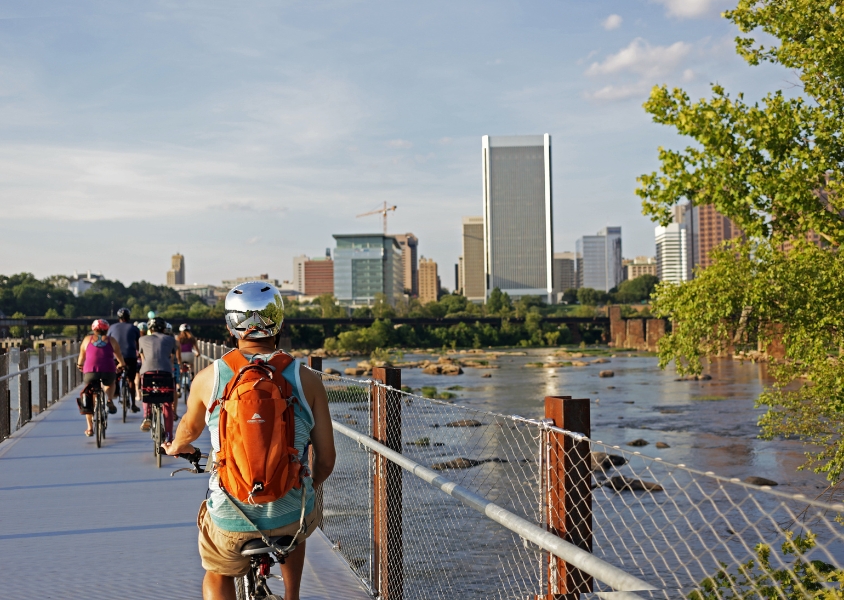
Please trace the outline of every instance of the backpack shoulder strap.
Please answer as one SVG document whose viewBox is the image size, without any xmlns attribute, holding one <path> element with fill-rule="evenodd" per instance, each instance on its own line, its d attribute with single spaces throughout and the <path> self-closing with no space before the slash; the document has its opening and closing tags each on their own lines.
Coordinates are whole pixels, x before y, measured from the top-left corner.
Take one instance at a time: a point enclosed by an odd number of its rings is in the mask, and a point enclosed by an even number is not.
<svg viewBox="0 0 844 600">
<path fill-rule="evenodd" d="M 238 375 L 242 368 L 250 364 L 244 355 L 237 349 L 233 349 L 224 354 L 221 359 L 232 371 L 233 375 L 232 379 L 226 382 L 223 393 L 220 399 L 214 399 L 208 409 L 209 413 L 213 411 L 215 407 L 222 404 L 221 400 L 228 397 L 230 390 L 231 383 L 236 380 Z"/>
<path fill-rule="evenodd" d="M 249 362 L 239 349 L 233 349 L 223 355 L 221 359 L 232 370 L 235 375 L 245 366 L 249 364 Z"/>
<path fill-rule="evenodd" d="M 293 359 L 291 363 L 285 368 L 282 374 L 285 380 L 289 382 L 300 405 L 302 410 L 307 414 L 312 424 L 314 419 L 309 403 L 306 397 L 302 386 L 300 373 L 302 365 L 300 361 Z"/>
</svg>

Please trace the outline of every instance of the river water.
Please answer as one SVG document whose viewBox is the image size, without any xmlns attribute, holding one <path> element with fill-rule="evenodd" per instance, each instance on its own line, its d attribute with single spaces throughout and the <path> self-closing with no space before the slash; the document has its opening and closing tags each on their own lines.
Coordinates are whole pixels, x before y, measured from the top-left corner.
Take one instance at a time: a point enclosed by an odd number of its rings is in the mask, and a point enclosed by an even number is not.
<svg viewBox="0 0 844 600">
<path fill-rule="evenodd" d="M 526 368 L 527 363 L 555 361 L 550 352 L 533 349 L 522 354 L 506 354 L 491 362 L 497 369 L 467 369 L 459 376 L 428 375 L 417 369 L 402 369 L 402 383 L 415 389 L 431 385 L 442 391 L 455 386 L 454 408 L 408 404 L 403 407 L 404 453 L 426 466 L 461 457 L 494 460 L 469 469 L 444 471 L 444 475 L 529 518 L 537 470 L 529 451 L 532 442 L 502 428 L 481 413 L 464 414 L 484 422 L 485 427 L 454 429 L 442 427 L 449 419 L 462 418 L 458 407 L 542 419 L 545 395 L 561 395 L 590 399 L 592 438 L 619 449 L 731 478 L 759 476 L 779 482 L 775 490 L 814 498 L 827 487 L 823 476 L 796 469 L 803 461 L 804 446 L 795 440 L 759 440 L 757 422 L 764 410 L 753 405 L 768 380 L 765 365 L 718 359 L 706 368 L 712 380 L 679 382 L 672 369 L 662 371 L 653 356 L 629 355 L 607 357 L 609 363 L 582 367 Z M 601 486 L 593 492 L 596 554 L 628 571 L 672 589 L 665 597 L 682 597 L 704 576 L 714 573 L 718 560 L 735 561 L 749 558 L 757 541 L 776 541 L 781 517 L 790 515 L 779 498 L 753 499 L 753 492 L 737 486 L 721 492 L 713 479 L 700 485 L 694 474 L 682 473 L 630 456 L 627 473 L 666 484 L 666 494 L 618 493 Z M 525 550 L 518 537 L 502 535 L 499 527 L 407 475 L 404 479 L 405 577 L 423 597 L 523 597 L 543 575 L 542 559 Z M 366 474 L 365 454 L 353 444 L 339 444 L 341 454 L 336 475 L 344 500 L 340 505 L 326 498 L 327 532 L 346 538 L 363 528 L 364 494 L 349 502 Z M 331 405 L 335 419 L 347 419 L 361 430 L 369 418 L 359 404 Z M 348 554 L 365 577 L 368 570 L 365 538 Z M 824 560 L 844 565 L 844 548 L 837 542 L 824 549 Z M 323 365 L 341 371 L 351 363 L 327 358 Z M 431 447 L 413 447 L 412 441 L 423 437 L 431 441 Z M 404 355 L 404 361 L 439 358 L 431 355 Z M 647 447 L 628 447 L 628 441 L 646 439 Z M 605 368 L 614 371 L 612 379 L 597 376 Z M 663 442 L 670 447 L 657 450 L 656 442 Z"/>
<path fill-rule="evenodd" d="M 504 356 L 490 363 L 499 369 L 465 369 L 462 376 L 427 375 L 419 369 L 402 369 L 402 383 L 411 387 L 434 386 L 440 391 L 456 384 L 466 389 L 453 391 L 455 403 L 486 411 L 536 418 L 543 418 L 545 396 L 560 395 L 591 399 L 592 438 L 613 445 L 622 445 L 636 439 L 646 439 L 651 445 L 638 449 L 647 454 L 727 477 L 762 476 L 778 482 L 781 490 L 813 497 L 827 486 L 824 477 L 796 469 L 804 460 L 801 442 L 780 440 L 768 441 L 759 439 L 758 419 L 766 410 L 755 406 L 755 401 L 769 380 L 766 365 L 718 358 L 705 370 L 713 379 L 700 381 L 678 381 L 673 368 L 661 370 L 655 356 L 608 356 L 609 363 L 585 367 L 525 368 L 526 363 L 560 360 L 547 351 L 528 350 L 526 356 Z M 326 359 L 323 365 L 341 371 L 353 363 Z M 403 360 L 437 359 L 428 355 L 405 355 Z M 612 369 L 614 377 L 601 379 L 598 375 L 602 369 Z M 666 442 L 671 448 L 658 450 L 653 445 L 658 441 Z M 492 378 L 482 378 L 488 372 Z"/>
</svg>

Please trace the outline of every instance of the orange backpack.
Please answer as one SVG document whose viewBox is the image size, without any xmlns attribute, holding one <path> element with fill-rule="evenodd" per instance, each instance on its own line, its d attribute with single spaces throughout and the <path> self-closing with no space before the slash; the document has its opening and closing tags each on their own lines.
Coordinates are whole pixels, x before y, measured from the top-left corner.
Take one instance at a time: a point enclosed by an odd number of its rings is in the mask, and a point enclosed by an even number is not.
<svg viewBox="0 0 844 600">
<path fill-rule="evenodd" d="M 282 377 L 282 372 L 294 359 L 285 353 L 278 353 L 267 362 L 257 361 L 251 364 L 238 349 L 223 355 L 223 360 L 236 375 L 228 382 L 219 403 L 219 446 L 216 468 L 220 483 L 228 494 L 240 501 L 255 504 L 269 503 L 285 496 L 291 489 L 300 488 L 305 473 L 294 444 L 295 430 L 293 403 L 298 400 L 292 395 L 292 385 Z"/>
</svg>

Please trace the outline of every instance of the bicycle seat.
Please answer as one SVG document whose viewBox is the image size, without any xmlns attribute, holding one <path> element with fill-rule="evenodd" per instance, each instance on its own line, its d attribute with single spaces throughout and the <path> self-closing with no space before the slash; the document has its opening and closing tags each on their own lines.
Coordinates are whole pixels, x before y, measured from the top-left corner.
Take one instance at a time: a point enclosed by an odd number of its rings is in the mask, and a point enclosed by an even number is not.
<svg viewBox="0 0 844 600">
<path fill-rule="evenodd" d="M 246 542 L 241 548 L 240 552 L 242 556 L 250 556 L 268 553 L 272 551 L 264 542 L 262 539 L 258 538 Z M 287 536 L 269 537 L 270 542 L 276 546 L 283 549 L 288 547 L 293 540 L 293 536 Z M 295 549 L 295 545 L 289 550 L 291 551 Z"/>
</svg>

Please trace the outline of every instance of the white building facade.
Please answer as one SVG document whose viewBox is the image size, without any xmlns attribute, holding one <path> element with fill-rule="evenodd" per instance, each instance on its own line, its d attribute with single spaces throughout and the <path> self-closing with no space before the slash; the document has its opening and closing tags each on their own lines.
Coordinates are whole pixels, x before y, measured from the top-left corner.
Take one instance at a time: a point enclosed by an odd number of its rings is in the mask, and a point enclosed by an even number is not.
<svg viewBox="0 0 844 600">
<path fill-rule="evenodd" d="M 518 136 L 483 136 L 482 143 L 484 263 L 485 298 L 495 287 L 515 298 L 527 295 L 539 295 L 549 303 L 553 302 L 553 246 L 552 213 L 551 140 L 550 134 Z"/>
<path fill-rule="evenodd" d="M 687 225 L 674 222 L 665 227 L 661 226 L 655 228 L 656 255 L 657 267 L 657 276 L 660 280 L 675 283 L 681 283 L 691 279 L 691 273 L 689 239 Z"/>
</svg>

